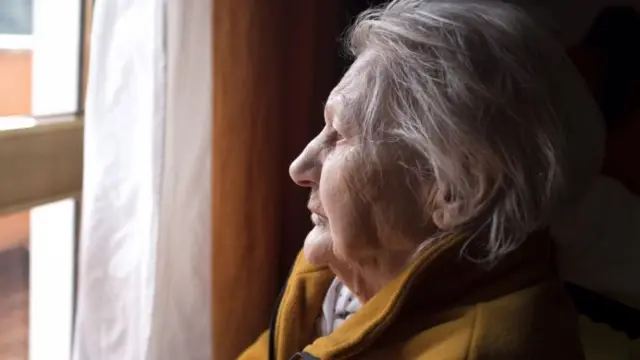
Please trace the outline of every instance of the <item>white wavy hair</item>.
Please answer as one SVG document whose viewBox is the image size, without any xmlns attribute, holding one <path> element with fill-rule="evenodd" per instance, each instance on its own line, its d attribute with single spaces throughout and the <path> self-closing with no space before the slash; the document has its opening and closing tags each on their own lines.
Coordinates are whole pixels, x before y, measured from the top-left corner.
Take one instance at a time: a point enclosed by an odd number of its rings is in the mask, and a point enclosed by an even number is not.
<svg viewBox="0 0 640 360">
<path fill-rule="evenodd" d="M 583 197 L 590 181 L 599 170 L 604 139 L 600 114 L 584 83 L 559 42 L 518 6 L 500 1 L 395 0 L 382 7 L 369 10 L 361 14 L 347 36 L 347 48 L 360 64 L 356 74 L 337 88 L 345 104 L 340 117 L 356 119 L 362 125 L 364 144 L 375 155 L 376 143 L 391 141 L 411 150 L 411 160 L 401 158 L 410 174 L 420 177 L 420 182 L 436 188 L 437 195 L 425 200 L 426 211 L 436 203 L 446 211 L 449 226 L 441 235 L 484 232 L 487 236 L 472 237 L 468 244 L 474 252 L 473 259 L 491 264 L 520 245 L 530 233 L 548 225 L 552 217 L 561 216 L 569 204 Z"/>
</svg>

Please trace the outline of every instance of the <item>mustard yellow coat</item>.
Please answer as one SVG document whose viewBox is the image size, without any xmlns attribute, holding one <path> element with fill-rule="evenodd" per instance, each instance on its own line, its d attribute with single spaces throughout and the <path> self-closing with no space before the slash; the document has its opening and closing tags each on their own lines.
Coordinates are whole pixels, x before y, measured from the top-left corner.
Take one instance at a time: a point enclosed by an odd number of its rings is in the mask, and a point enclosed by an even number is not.
<svg viewBox="0 0 640 360">
<path fill-rule="evenodd" d="M 330 335 L 325 337 L 315 338 L 316 321 L 320 314 L 325 294 L 334 276 L 328 268 L 312 266 L 299 255 L 280 301 L 271 329 L 267 331 L 238 358 L 242 360 L 337 359 L 405 360 L 498 360 L 553 359 L 572 360 L 584 358 L 579 336 L 577 316 L 553 269 L 548 238 L 539 236 L 529 240 L 518 250 L 510 255 L 489 271 L 459 256 L 461 242 L 453 239 L 443 240 L 422 253 L 413 264 L 369 301 Z"/>
</svg>

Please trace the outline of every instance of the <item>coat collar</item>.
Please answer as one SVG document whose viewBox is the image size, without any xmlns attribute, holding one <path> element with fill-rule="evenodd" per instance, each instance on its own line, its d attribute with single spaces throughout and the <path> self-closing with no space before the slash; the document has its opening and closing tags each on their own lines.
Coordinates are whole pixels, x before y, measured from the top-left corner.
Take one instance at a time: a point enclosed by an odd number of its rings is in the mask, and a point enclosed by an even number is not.
<svg viewBox="0 0 640 360">
<path fill-rule="evenodd" d="M 423 318 L 448 308 L 469 305 L 492 299 L 518 290 L 540 281 L 551 273 L 550 242 L 545 232 L 533 235 L 518 249 L 508 255 L 490 270 L 459 256 L 466 239 L 452 237 L 440 239 L 424 249 L 409 266 L 329 336 L 319 338 L 304 348 L 304 352 L 320 358 L 350 357 L 360 352 L 373 342 L 399 318 Z M 301 336 L 308 337 L 321 308 L 325 292 L 334 277 L 327 267 L 314 267 L 300 257 L 296 266 L 301 270 L 296 272 L 284 295 L 281 310 L 286 309 L 287 313 L 279 312 L 276 331 L 286 331 L 286 336 L 278 336 L 278 352 L 294 353 L 311 341 Z"/>
</svg>

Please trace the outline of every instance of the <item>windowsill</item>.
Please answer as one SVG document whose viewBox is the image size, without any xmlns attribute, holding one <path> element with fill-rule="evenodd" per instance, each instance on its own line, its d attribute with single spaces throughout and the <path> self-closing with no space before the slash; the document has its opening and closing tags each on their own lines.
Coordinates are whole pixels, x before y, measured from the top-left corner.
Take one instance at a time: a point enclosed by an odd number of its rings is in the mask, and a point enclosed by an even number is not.
<svg viewBox="0 0 640 360">
<path fill-rule="evenodd" d="M 37 116 L 39 117 L 35 117 L 28 115 L 22 115 L 0 116 L 0 139 L 3 135 L 7 135 L 6 132 L 15 133 L 16 131 L 25 130 L 32 128 L 40 128 L 35 131 L 41 131 L 40 129 L 51 125 L 68 124 L 78 121 L 83 121 L 83 115 L 72 114 L 74 115 Z"/>
<path fill-rule="evenodd" d="M 0 132 L 0 192 L 0 215 L 20 211 L 31 207 L 69 197 L 73 197 L 80 193 L 82 186 L 83 128 L 84 123 L 81 116 L 66 116 L 52 117 L 47 119 L 35 118 L 35 125 Z"/>
<path fill-rule="evenodd" d="M 0 116 L 0 131 L 6 131 L 22 129 L 30 128 L 36 126 L 38 122 L 36 119 L 30 116 Z"/>
<path fill-rule="evenodd" d="M 29 51 L 33 49 L 33 35 L 16 35 L 0 34 L 0 51 Z"/>
</svg>

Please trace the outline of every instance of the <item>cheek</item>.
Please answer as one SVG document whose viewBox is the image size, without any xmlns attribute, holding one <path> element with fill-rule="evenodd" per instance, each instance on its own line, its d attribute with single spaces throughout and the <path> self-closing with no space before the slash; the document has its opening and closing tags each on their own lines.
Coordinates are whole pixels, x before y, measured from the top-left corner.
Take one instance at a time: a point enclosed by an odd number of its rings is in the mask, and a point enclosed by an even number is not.
<svg viewBox="0 0 640 360">
<path fill-rule="evenodd" d="M 411 184 L 404 168 L 393 159 L 382 159 L 381 170 L 373 170 L 365 158 L 356 153 L 352 156 L 332 157 L 325 164 L 320 184 L 320 197 L 329 220 L 334 250 L 337 256 L 353 259 L 372 256 L 382 250 L 403 251 L 416 247 L 434 231 L 433 224 L 424 220 L 430 218 L 424 213 L 423 198 L 419 184 Z"/>
<path fill-rule="evenodd" d="M 353 260 L 362 257 L 368 256 L 379 247 L 377 244 L 376 227 L 373 221 L 371 204 L 368 203 L 357 188 L 360 182 L 355 178 L 365 170 L 353 156 L 333 155 L 325 161 L 320 182 L 319 193 L 324 209 L 328 218 L 335 255 L 340 258 Z"/>
</svg>

